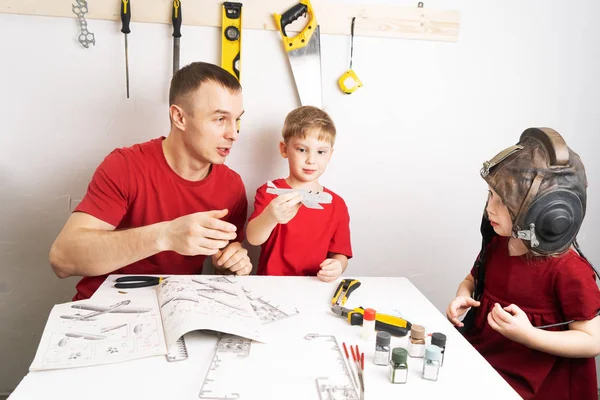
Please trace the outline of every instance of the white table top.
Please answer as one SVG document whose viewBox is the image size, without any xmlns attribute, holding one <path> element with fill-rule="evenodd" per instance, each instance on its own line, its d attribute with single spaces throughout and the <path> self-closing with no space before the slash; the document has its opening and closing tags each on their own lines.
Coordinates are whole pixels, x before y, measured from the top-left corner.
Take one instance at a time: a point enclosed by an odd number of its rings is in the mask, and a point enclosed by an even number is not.
<svg viewBox="0 0 600 400">
<path fill-rule="evenodd" d="M 405 278 L 369 277 L 358 278 L 362 284 L 350 297 L 345 306 L 351 308 L 360 306 L 373 308 L 381 313 L 398 313 L 414 324 L 425 325 L 427 333 L 443 332 L 447 337 L 444 365 L 440 370 L 438 382 L 421 379 L 422 359 L 408 357 L 409 375 L 407 384 L 391 384 L 387 375 L 389 368 L 373 364 L 374 340 L 367 342 L 360 340 L 361 327 L 349 325 L 348 321 L 330 312 L 331 298 L 339 282 L 326 284 L 313 277 L 275 277 L 250 276 L 237 278 L 243 286 L 268 298 L 285 299 L 286 303 L 295 305 L 301 313 L 292 317 L 266 325 L 268 337 L 303 336 L 309 333 L 331 334 L 336 336 L 339 343 L 357 344 L 365 354 L 365 399 L 388 399 L 411 395 L 426 399 L 454 398 L 468 393 L 478 393 L 488 399 L 519 399 L 518 395 L 471 345 L 464 339 L 438 310 Z M 185 336 L 190 359 L 177 362 L 167 362 L 165 356 L 153 357 L 107 365 L 60 370 L 29 372 L 9 398 L 13 400 L 42 398 L 61 399 L 196 399 L 214 353 L 217 338 L 213 333 L 193 332 Z M 259 374 L 256 384 L 265 386 L 263 400 L 283 391 L 277 389 L 277 382 L 268 382 L 268 377 Z M 108 278 L 93 297 L 116 295 L 118 290 L 111 287 L 113 278 Z M 392 337 L 392 347 L 406 347 L 408 339 Z M 153 288 L 135 289 L 135 296 L 152 295 Z M 287 392 L 285 399 L 300 398 L 299 394 Z M 301 355 L 290 350 L 290 362 Z M 315 385 L 314 399 L 320 399 Z M 252 346 L 269 344 L 252 343 Z"/>
</svg>

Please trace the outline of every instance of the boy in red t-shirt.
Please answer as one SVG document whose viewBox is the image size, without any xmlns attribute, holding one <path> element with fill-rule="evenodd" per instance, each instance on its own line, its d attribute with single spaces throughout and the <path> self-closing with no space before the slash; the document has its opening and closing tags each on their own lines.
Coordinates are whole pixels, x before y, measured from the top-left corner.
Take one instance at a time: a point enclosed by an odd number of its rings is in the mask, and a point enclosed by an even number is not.
<svg viewBox="0 0 600 400">
<path fill-rule="evenodd" d="M 277 195 L 267 193 L 267 183 L 257 189 L 254 208 L 247 227 L 247 241 L 253 245 L 262 245 L 258 268 L 258 275 L 317 276 L 323 281 L 328 282 L 336 280 L 345 270 L 352 255 L 350 236 L 348 208 L 342 198 L 320 184 L 318 180 L 325 170 L 331 158 L 336 134 L 335 125 L 327 113 L 315 107 L 304 106 L 290 112 L 285 120 L 282 134 L 283 140 L 279 146 L 281 155 L 289 161 L 289 176 L 284 179 L 279 179 L 272 181 L 277 188 L 292 189 L 315 192 L 324 192 L 331 195 L 331 203 L 321 204 L 322 209 L 310 208 L 302 205 L 303 197 L 298 191 Z"/>
</svg>

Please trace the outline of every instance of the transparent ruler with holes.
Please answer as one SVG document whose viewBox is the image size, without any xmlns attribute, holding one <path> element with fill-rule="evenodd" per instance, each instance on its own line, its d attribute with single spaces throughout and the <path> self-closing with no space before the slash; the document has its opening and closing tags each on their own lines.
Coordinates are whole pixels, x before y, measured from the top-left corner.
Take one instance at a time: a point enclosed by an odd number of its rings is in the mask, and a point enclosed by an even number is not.
<svg viewBox="0 0 600 400">
<path fill-rule="evenodd" d="M 267 344 L 253 343 L 249 340 L 225 334 L 219 341 L 198 395 L 198 399 L 279 399 L 292 397 L 304 399 L 339 400 L 358 400 L 359 396 L 352 382 L 352 378 L 343 354 L 343 350 L 334 335 L 308 334 L 303 336 L 289 337 L 284 340 Z"/>
</svg>

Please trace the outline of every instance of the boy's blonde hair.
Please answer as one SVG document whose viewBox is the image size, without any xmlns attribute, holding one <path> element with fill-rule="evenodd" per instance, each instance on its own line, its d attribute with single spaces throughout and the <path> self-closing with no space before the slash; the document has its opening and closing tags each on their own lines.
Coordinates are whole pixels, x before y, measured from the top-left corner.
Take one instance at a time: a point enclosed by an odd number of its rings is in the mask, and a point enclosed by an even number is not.
<svg viewBox="0 0 600 400">
<path fill-rule="evenodd" d="M 284 123 L 282 134 L 285 143 L 287 144 L 290 138 L 295 137 L 304 139 L 309 131 L 318 130 L 318 140 L 327 142 L 333 147 L 336 135 L 336 128 L 330 116 L 324 111 L 316 107 L 310 106 L 302 106 L 290 112 L 287 116 Z"/>
</svg>

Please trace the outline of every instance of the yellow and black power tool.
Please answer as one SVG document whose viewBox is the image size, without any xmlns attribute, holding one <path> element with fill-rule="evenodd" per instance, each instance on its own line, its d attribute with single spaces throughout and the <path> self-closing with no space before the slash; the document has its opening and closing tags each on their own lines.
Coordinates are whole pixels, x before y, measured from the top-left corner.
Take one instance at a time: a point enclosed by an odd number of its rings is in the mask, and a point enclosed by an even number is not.
<svg viewBox="0 0 600 400">
<path fill-rule="evenodd" d="M 332 304 L 331 311 L 337 315 L 347 319 L 351 325 L 362 325 L 363 321 L 364 313 L 363 307 L 351 309 L 343 307 L 350 294 L 360 286 L 360 281 L 353 279 L 345 279 L 340 282 L 332 299 Z M 387 332 L 394 336 L 402 337 L 407 335 L 412 327 L 411 323 L 399 317 L 385 314 L 376 313 L 375 330 Z"/>
</svg>

